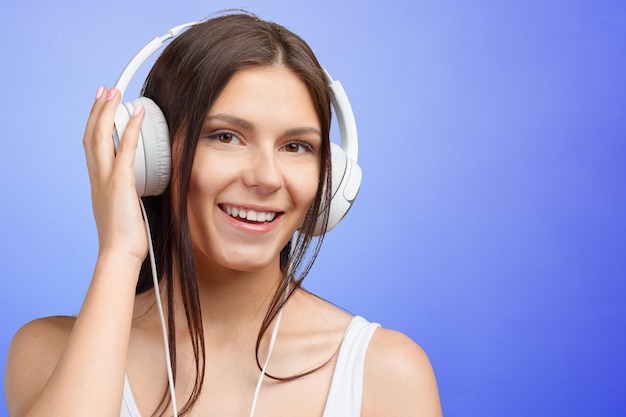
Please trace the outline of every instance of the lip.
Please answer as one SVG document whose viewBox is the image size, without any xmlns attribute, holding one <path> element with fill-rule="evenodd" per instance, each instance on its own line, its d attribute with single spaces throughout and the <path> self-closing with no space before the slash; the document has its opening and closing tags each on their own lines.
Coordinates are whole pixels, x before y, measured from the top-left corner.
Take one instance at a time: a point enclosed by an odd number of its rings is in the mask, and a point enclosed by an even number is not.
<svg viewBox="0 0 626 417">
<path fill-rule="evenodd" d="M 266 206 L 248 205 L 243 205 L 222 203 L 218 205 L 219 211 L 228 223 L 239 230 L 251 233 L 266 233 L 274 229 L 278 224 L 284 212 Z M 258 213 L 275 213 L 275 214 L 272 220 L 267 222 L 254 222 L 241 218 L 233 216 L 227 213 L 227 207 L 233 208 L 237 208 L 237 210 L 254 211 Z"/>
</svg>

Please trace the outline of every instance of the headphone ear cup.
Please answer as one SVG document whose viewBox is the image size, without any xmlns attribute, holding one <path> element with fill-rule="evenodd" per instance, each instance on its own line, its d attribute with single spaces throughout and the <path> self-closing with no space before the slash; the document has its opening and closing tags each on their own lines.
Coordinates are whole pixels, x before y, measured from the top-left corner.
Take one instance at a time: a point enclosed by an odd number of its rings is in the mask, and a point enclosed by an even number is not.
<svg viewBox="0 0 626 417">
<path fill-rule="evenodd" d="M 133 102 L 135 105 L 140 104 L 145 107 L 145 116 L 141 129 L 144 149 L 146 179 L 145 190 L 142 196 L 154 196 L 162 194 L 169 184 L 171 173 L 171 147 L 169 134 L 169 130 L 166 119 L 161 110 L 151 99 L 145 97 L 141 97 Z"/>
<path fill-rule="evenodd" d="M 328 206 L 328 220 L 326 232 L 334 228 L 343 218 L 348 212 L 357 196 L 362 179 L 362 171 L 358 164 L 338 145 L 331 142 L 331 169 L 332 173 L 331 184 L 331 200 Z M 323 216 L 319 217 L 313 235 L 318 236 L 322 234 L 323 230 Z"/>
<path fill-rule="evenodd" d="M 116 149 L 135 107 L 140 104 L 145 108 L 145 117 L 141 127 L 140 135 L 136 151 L 134 166 L 137 193 L 140 197 L 161 195 L 169 184 L 171 172 L 171 150 L 168 125 L 162 111 L 150 98 L 141 97 L 133 101 L 121 104 L 116 112 L 115 121 L 114 140 Z"/>
</svg>

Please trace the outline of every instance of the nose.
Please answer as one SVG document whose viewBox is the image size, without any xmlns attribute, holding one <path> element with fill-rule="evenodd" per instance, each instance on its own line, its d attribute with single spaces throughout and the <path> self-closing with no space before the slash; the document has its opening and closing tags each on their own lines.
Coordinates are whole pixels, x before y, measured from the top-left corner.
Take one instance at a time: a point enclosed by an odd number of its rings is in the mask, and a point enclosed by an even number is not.
<svg viewBox="0 0 626 417">
<path fill-rule="evenodd" d="M 283 183 L 283 179 L 274 150 L 258 147 L 250 151 L 250 156 L 247 163 L 248 166 L 244 168 L 243 179 L 244 184 L 261 194 L 269 194 L 279 189 Z"/>
</svg>

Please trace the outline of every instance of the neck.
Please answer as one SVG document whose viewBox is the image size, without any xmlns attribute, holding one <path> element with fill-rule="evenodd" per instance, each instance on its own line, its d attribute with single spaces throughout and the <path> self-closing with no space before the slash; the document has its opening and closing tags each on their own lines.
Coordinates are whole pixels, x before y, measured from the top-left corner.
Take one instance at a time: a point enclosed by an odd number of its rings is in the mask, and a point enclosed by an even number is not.
<svg viewBox="0 0 626 417">
<path fill-rule="evenodd" d="M 237 271 L 224 268 L 197 257 L 196 267 L 198 279 L 198 289 L 204 325 L 207 330 L 213 327 L 220 328 L 228 327 L 232 329 L 242 326 L 248 326 L 252 325 L 258 328 L 282 279 L 278 258 L 267 267 L 253 271 Z M 177 302 L 179 313 L 184 313 L 182 303 Z M 180 287 L 176 291 L 178 300 L 180 300 Z M 180 286 L 179 280 L 175 280 L 177 286 Z"/>
<path fill-rule="evenodd" d="M 275 292 L 279 288 L 282 277 L 278 259 L 269 267 L 252 272 L 245 272 L 220 269 L 207 263 L 197 262 L 196 266 L 198 278 L 197 284 L 204 331 L 206 336 L 213 336 L 212 340 L 216 340 L 236 334 L 247 334 L 256 335 L 268 309 Z M 138 297 L 135 306 L 135 319 L 146 324 L 151 323 L 150 328 L 157 329 L 158 316 L 154 307 L 154 293 L 150 291 Z M 174 305 L 176 325 L 178 336 L 183 338 L 187 336 L 187 322 L 184 304 L 182 299 L 180 281 L 179 277 L 174 277 Z M 160 295 L 167 317 L 167 295 L 164 290 Z"/>
</svg>

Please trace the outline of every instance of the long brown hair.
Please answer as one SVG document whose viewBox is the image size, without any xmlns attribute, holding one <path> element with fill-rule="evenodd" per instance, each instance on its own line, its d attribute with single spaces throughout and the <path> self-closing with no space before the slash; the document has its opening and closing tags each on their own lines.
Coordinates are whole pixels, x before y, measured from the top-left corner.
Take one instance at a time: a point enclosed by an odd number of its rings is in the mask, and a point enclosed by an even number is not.
<svg viewBox="0 0 626 417">
<path fill-rule="evenodd" d="M 176 376 L 176 338 L 173 302 L 174 278 L 178 278 L 196 364 L 196 380 L 189 398 L 180 411 L 180 416 L 189 412 L 197 400 L 202 387 L 205 371 L 205 347 L 195 265 L 187 213 L 187 195 L 195 150 L 206 115 L 221 92 L 235 73 L 241 69 L 254 66 L 283 66 L 291 70 L 306 84 L 320 120 L 322 135 L 321 160 L 318 191 L 300 230 L 280 254 L 282 280 L 274 295 L 258 333 L 256 349 L 257 361 L 260 342 L 269 325 L 288 298 L 301 284 L 316 257 L 323 239 L 312 237 L 318 217 L 326 224 L 327 216 L 326 206 L 330 200 L 330 145 L 329 138 L 331 118 L 330 95 L 323 70 L 309 47 L 301 38 L 282 26 L 262 20 L 248 13 L 236 13 L 223 15 L 196 24 L 172 41 L 164 50 L 149 73 L 143 89 L 143 95 L 152 99 L 162 110 L 168 123 L 172 149 L 172 180 L 167 190 L 160 196 L 143 198 L 153 230 L 153 240 L 160 283 L 167 295 L 167 324 L 173 371 Z M 142 266 L 137 287 L 137 294 L 152 289 L 150 265 L 147 259 Z M 171 400 L 166 392 L 154 414 L 164 413 Z"/>
</svg>

